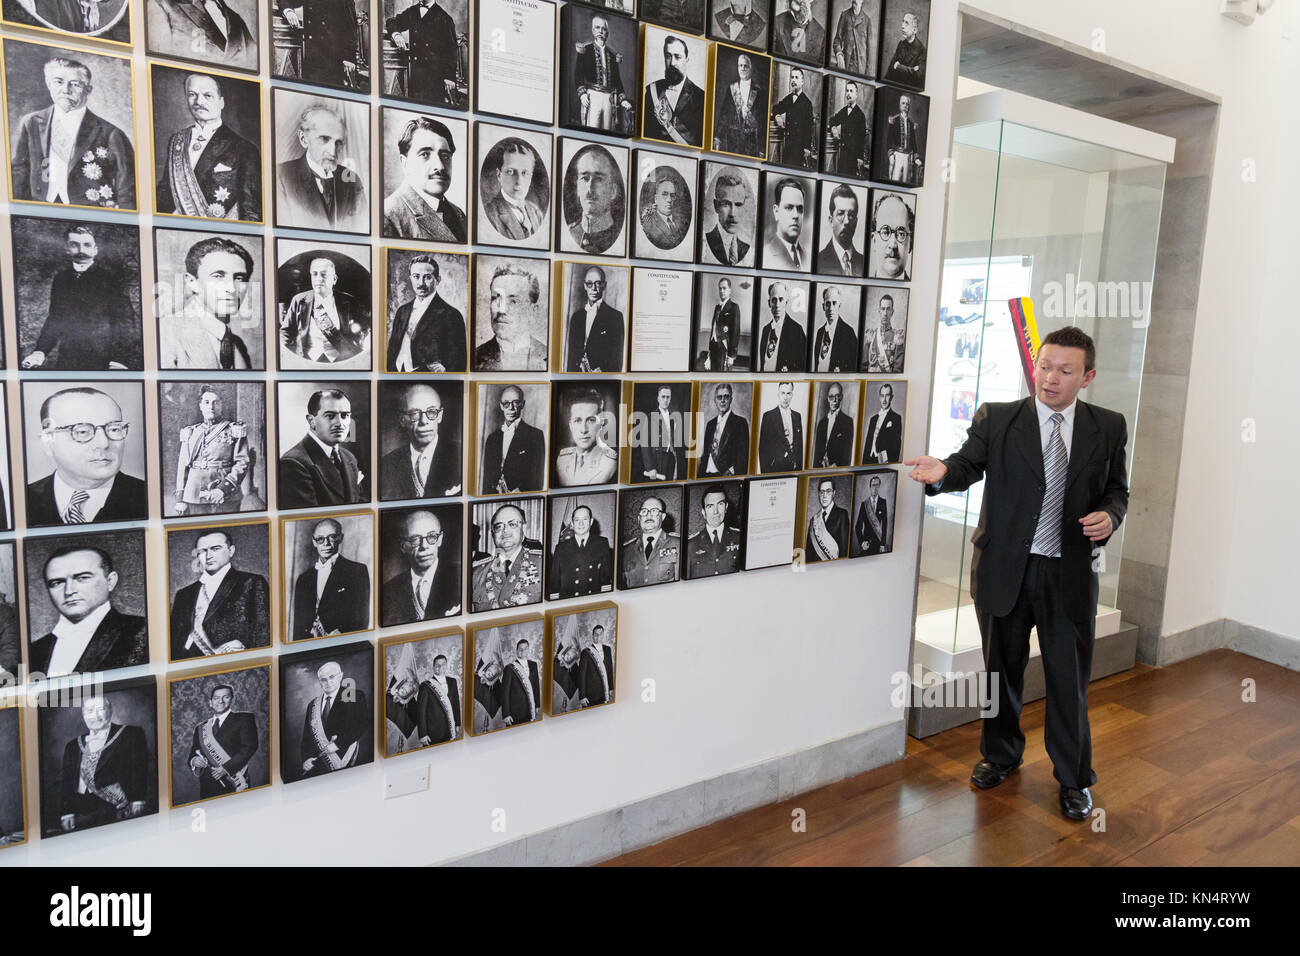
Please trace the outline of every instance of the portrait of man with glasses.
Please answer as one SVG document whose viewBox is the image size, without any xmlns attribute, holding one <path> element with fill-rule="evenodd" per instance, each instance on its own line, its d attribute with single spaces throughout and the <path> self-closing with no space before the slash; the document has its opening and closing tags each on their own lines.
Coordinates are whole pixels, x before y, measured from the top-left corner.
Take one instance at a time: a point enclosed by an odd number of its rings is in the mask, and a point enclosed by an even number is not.
<svg viewBox="0 0 1300 956">
<path fill-rule="evenodd" d="M 913 244 L 916 197 L 911 194 L 873 188 L 871 192 L 871 231 L 867 278 L 909 281 L 910 277 Z"/>
<path fill-rule="evenodd" d="M 543 429 L 530 424 L 528 419 L 543 421 L 548 409 L 548 386 L 544 384 L 520 384 L 480 385 L 477 410 L 479 459 L 478 478 L 479 493 L 486 495 L 545 490 L 546 466 L 546 438 Z"/>
<path fill-rule="evenodd" d="M 620 532 L 621 538 L 619 564 L 620 588 L 627 589 L 679 581 L 681 558 L 680 517 L 682 513 L 682 485 L 623 491 L 620 496 Z"/>
<path fill-rule="evenodd" d="M 139 382 L 80 384 L 61 382 L 27 382 L 23 386 L 28 477 L 39 476 L 26 487 L 27 523 L 29 527 L 143 520 L 148 512 L 147 481 L 124 472 L 124 463 L 144 474 L 143 386 Z M 29 416 L 39 408 L 39 427 Z"/>
<path fill-rule="evenodd" d="M 624 370 L 626 293 L 628 287 L 626 267 L 604 267 L 592 265 L 583 269 L 579 263 L 564 263 L 566 292 L 570 307 L 566 329 L 563 372 L 572 373 L 620 373 Z"/>
<path fill-rule="evenodd" d="M 378 468 L 380 501 L 389 501 L 447 497 L 461 494 L 463 489 L 461 428 L 464 385 L 460 382 L 443 382 L 408 385 L 392 382 L 381 382 L 379 388 L 380 407 L 383 411 L 380 438 L 381 456 Z"/>
<path fill-rule="evenodd" d="M 354 414 L 352 397 L 336 386 L 312 391 L 307 401 L 305 416 L 307 431 L 300 441 L 280 455 L 278 473 L 278 506 L 282 510 L 351 504 L 369 500 L 368 478 L 355 453 L 344 446 L 349 444 L 359 450 L 369 448 L 368 404 Z M 281 448 L 285 437 L 292 434 L 285 415 L 286 389 L 312 387 L 311 383 L 279 382 Z M 358 396 L 368 398 L 368 387 L 352 389 Z"/>
<path fill-rule="evenodd" d="M 441 619 L 462 613 L 461 542 L 461 510 L 458 503 L 405 509 L 387 510 L 381 513 L 381 556 L 384 578 L 380 596 L 380 624 L 385 627 Z"/>
<path fill-rule="evenodd" d="M 501 503 L 491 502 L 475 504 L 472 510 L 477 538 L 469 543 L 472 549 L 482 548 L 488 555 L 473 561 L 470 612 L 526 606 L 542 601 L 543 555 L 541 546 L 543 499 L 539 497 Z"/>
<path fill-rule="evenodd" d="M 289 566 L 283 580 L 294 582 L 292 598 L 287 604 L 289 617 L 285 631 L 290 642 L 354 633 L 372 628 L 371 566 L 373 562 L 374 520 L 371 513 L 354 513 L 322 518 L 312 517 L 289 520 L 284 523 L 284 554 Z"/>
</svg>

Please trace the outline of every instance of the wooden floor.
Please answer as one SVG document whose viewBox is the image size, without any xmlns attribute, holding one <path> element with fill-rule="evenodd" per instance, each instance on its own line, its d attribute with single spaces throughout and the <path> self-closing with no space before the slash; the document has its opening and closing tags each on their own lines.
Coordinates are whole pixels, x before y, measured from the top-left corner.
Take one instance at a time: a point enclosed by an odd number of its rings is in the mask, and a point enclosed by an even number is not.
<svg viewBox="0 0 1300 956">
<path fill-rule="evenodd" d="M 917 742 L 909 738 L 905 760 L 782 802 L 742 814 L 610 861 L 607 865 L 1300 865 L 1300 674 L 1230 651 L 1220 649 L 1163 669 L 1142 666 L 1093 684 L 1089 699 L 1097 785 L 1092 789 L 1095 806 L 1105 811 L 1103 833 L 1093 829 L 1101 821 L 1075 823 L 1062 818 L 1057 807 L 1057 786 L 1042 744 L 1043 702 L 1028 705 L 1021 717 L 1027 740 L 1024 766 L 993 791 L 975 791 L 968 783 L 970 769 L 980 758 L 978 721 Z M 792 832 L 794 809 L 806 811 L 806 833 Z M 1243 679 L 1253 679 L 1255 702 L 1243 702 Z"/>
</svg>

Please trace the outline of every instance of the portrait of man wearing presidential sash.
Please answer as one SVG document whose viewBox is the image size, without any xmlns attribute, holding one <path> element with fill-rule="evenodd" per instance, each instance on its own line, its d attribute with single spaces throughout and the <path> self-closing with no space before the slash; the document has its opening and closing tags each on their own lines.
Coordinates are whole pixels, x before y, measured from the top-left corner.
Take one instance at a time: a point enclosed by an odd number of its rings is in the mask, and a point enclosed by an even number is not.
<svg viewBox="0 0 1300 956">
<path fill-rule="evenodd" d="M 370 763 L 374 760 L 374 737 L 369 689 L 374 685 L 374 648 L 368 641 L 334 646 L 325 651 L 280 656 L 282 717 L 280 725 L 281 778 L 289 783 Z"/>
<path fill-rule="evenodd" d="M 262 664 L 237 670 L 170 680 L 169 701 L 171 745 L 171 801 L 173 807 L 212 798 L 248 792 L 270 784 L 270 664 Z"/>
</svg>

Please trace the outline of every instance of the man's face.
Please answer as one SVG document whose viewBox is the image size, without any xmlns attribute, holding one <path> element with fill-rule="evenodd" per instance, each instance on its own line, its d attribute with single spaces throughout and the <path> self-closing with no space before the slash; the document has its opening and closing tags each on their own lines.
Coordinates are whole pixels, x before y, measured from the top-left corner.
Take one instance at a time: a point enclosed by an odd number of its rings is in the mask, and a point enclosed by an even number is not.
<svg viewBox="0 0 1300 956">
<path fill-rule="evenodd" d="M 524 408 L 525 400 L 521 391 L 514 387 L 507 387 L 502 393 L 500 400 L 500 407 L 506 423 L 511 423 L 519 419 Z"/>
<path fill-rule="evenodd" d="M 778 392 L 780 407 L 784 409 L 790 408 L 793 395 L 793 385 L 790 383 L 781 383 L 778 387 Z"/>
<path fill-rule="evenodd" d="M 498 173 L 499 186 L 501 193 L 518 204 L 522 204 L 528 194 L 534 169 L 534 162 L 532 156 L 516 152 L 503 153 L 502 164 Z"/>
<path fill-rule="evenodd" d="M 438 286 L 438 272 L 430 263 L 415 263 L 409 269 L 409 280 L 413 291 L 417 297 L 424 298 L 431 296 Z"/>
<path fill-rule="evenodd" d="M 882 386 L 879 391 L 879 398 L 880 408 L 882 412 L 888 410 L 892 403 L 892 388 L 888 386 Z"/>
<path fill-rule="evenodd" d="M 838 412 L 840 408 L 842 400 L 842 387 L 837 383 L 830 385 L 827 394 L 827 400 L 829 408 L 833 412 Z"/>
<path fill-rule="evenodd" d="M 576 184 L 576 193 L 584 215 L 596 215 L 606 212 L 611 201 L 612 179 L 608 164 L 600 153 L 593 150 L 586 153 L 577 161 L 575 170 Z"/>
<path fill-rule="evenodd" d="M 323 563 L 330 560 L 338 553 L 343 537 L 341 527 L 332 520 L 325 520 L 317 523 L 312 532 L 312 543 L 317 555 L 318 560 Z"/>
<path fill-rule="evenodd" d="M 830 215 L 832 230 L 837 241 L 844 248 L 852 248 L 853 235 L 857 228 L 858 214 L 858 204 L 855 198 L 847 198 L 839 197 L 832 200 Z"/>
<path fill-rule="evenodd" d="M 451 163 L 453 155 L 452 145 L 446 138 L 432 131 L 420 127 L 413 135 L 406 155 L 401 157 L 405 182 L 412 188 L 436 197 L 444 196 L 451 183 Z"/>
<path fill-rule="evenodd" d="M 910 98 L 906 96 L 900 97 L 899 105 L 900 113 L 905 117 L 910 113 Z"/>
<path fill-rule="evenodd" d="M 110 725 L 112 710 L 111 706 L 105 698 L 95 697 L 87 700 L 83 703 L 82 710 L 83 720 L 88 730 L 92 732 L 102 731 Z"/>
<path fill-rule="evenodd" d="M 878 495 L 880 486 L 880 481 L 877 477 L 870 480 L 870 494 L 873 499 L 879 496 Z"/>
<path fill-rule="evenodd" d="M 305 150 L 309 161 L 328 175 L 333 175 L 342 157 L 346 142 L 342 123 L 338 117 L 329 112 L 319 111 L 313 115 L 309 130 L 298 130 L 299 141 Z"/>
<path fill-rule="evenodd" d="M 657 399 L 658 407 L 661 411 L 666 412 L 670 409 L 672 394 L 668 388 L 660 388 L 657 394 Z"/>
<path fill-rule="evenodd" d="M 519 509 L 512 507 L 504 507 L 498 511 L 492 520 L 491 530 L 495 546 L 500 551 L 511 552 L 522 544 L 524 533 L 524 515 Z"/>
<path fill-rule="evenodd" d="M 730 299 L 731 291 L 731 285 L 730 281 L 724 279 L 719 282 L 718 287 L 719 295 L 721 302 L 725 303 Z"/>
<path fill-rule="evenodd" d="M 687 52 L 684 44 L 677 42 L 670 42 L 665 44 L 664 58 L 665 68 L 664 72 L 666 80 L 669 86 L 677 86 L 681 81 L 686 71 Z"/>
<path fill-rule="evenodd" d="M 601 430 L 601 419 L 599 407 L 595 403 L 587 402 L 578 402 L 573 405 L 570 413 L 569 426 L 573 443 L 582 451 L 586 451 L 593 447 Z"/>
<path fill-rule="evenodd" d="M 894 306 L 891 298 L 882 298 L 878 304 L 878 314 L 882 328 L 890 328 L 892 317 L 894 310 Z"/>
<path fill-rule="evenodd" d="M 852 107 L 856 104 L 857 94 L 857 84 L 850 82 L 846 84 L 845 93 L 847 106 Z"/>
<path fill-rule="evenodd" d="M 405 395 L 400 413 L 402 427 L 406 432 L 410 441 L 417 449 L 422 449 L 432 442 L 438 433 L 438 429 L 442 416 L 442 403 L 436 391 L 428 386 L 416 386 L 409 389 Z M 431 417 L 430 410 L 435 410 Z"/>
<path fill-rule="evenodd" d="M 649 497 L 644 500 L 638 515 L 642 534 L 653 535 L 658 534 L 664 519 L 664 507 L 662 501 L 654 497 Z"/>
<path fill-rule="evenodd" d="M 715 405 L 720 415 L 728 413 L 731 407 L 733 395 L 730 387 L 719 387 L 715 392 Z"/>
<path fill-rule="evenodd" d="M 314 259 L 310 264 L 309 270 L 312 287 L 315 294 L 327 298 L 332 296 L 334 288 L 337 282 L 337 275 L 335 267 L 332 261 L 328 259 Z"/>
<path fill-rule="evenodd" d="M 727 509 L 727 500 L 725 494 L 718 492 L 713 492 L 705 495 L 701 508 L 708 528 L 717 528 L 723 524 Z"/>
<path fill-rule="evenodd" d="M 113 478 L 121 468 L 126 438 L 110 440 L 101 426 L 86 443 L 76 442 L 69 431 L 52 432 L 43 437 L 43 445 L 57 472 L 75 487 L 96 487 Z M 50 428 L 86 423 L 99 426 L 122 421 L 122 410 L 110 396 L 101 393 L 92 395 L 65 395 L 52 400 L 49 409 Z"/>
<path fill-rule="evenodd" d="M 233 702 L 233 693 L 227 688 L 222 687 L 214 690 L 210 696 L 209 703 L 214 715 L 219 716 L 227 712 L 230 708 Z"/>
<path fill-rule="evenodd" d="M 61 615 L 75 624 L 109 601 L 118 581 L 117 572 L 105 572 L 99 555 L 92 551 L 76 551 L 51 560 L 45 570 L 46 585 L 51 600 Z"/>
<path fill-rule="evenodd" d="M 324 693 L 330 695 L 336 694 L 341 685 L 343 675 L 340 666 L 334 662 L 329 662 L 321 667 L 317 673 L 318 680 Z"/>
<path fill-rule="evenodd" d="M 441 677 L 445 676 L 447 669 L 447 661 L 445 657 L 439 656 L 433 661 L 433 672 L 437 677 Z"/>
<path fill-rule="evenodd" d="M 428 570 L 437 559 L 442 538 L 442 530 L 440 520 L 430 512 L 419 511 L 411 515 L 406 522 L 406 528 L 402 547 L 412 568 L 420 574 Z M 436 536 L 437 540 L 431 542 L 430 536 Z M 418 536 L 419 542 L 412 543 Z"/>
<path fill-rule="evenodd" d="M 737 233 L 741 225 L 740 215 L 745 203 L 745 194 L 741 185 L 719 186 L 715 189 L 714 207 L 719 226 L 726 232 L 733 235 Z"/>
<path fill-rule="evenodd" d="M 871 240 L 877 251 L 876 260 L 882 264 L 884 278 L 897 278 L 904 275 L 911 239 L 907 208 L 901 199 L 889 197 L 882 202 L 877 211 L 877 219 Z"/>
<path fill-rule="evenodd" d="M 241 308 L 249 283 L 249 273 L 242 258 L 230 252 L 218 250 L 207 254 L 199 262 L 196 276 L 185 275 L 186 284 L 193 294 L 198 295 L 205 311 L 227 323 Z"/>
<path fill-rule="evenodd" d="M 212 77 L 195 75 L 188 78 L 185 85 L 187 105 L 195 122 L 206 123 L 220 119 L 224 110 L 224 101 L 217 83 Z"/>
<path fill-rule="evenodd" d="M 589 302 L 594 304 L 603 297 L 606 283 L 605 277 L 602 270 L 593 268 L 588 270 L 584 278 L 584 290 Z"/>
<path fill-rule="evenodd" d="M 919 28 L 919 22 L 914 14 L 909 13 L 904 16 L 901 26 L 901 29 L 905 39 L 909 40 L 914 39 L 918 32 Z"/>
<path fill-rule="evenodd" d="M 773 207 L 777 234 L 790 244 L 795 244 L 798 240 L 801 231 L 804 203 L 803 195 L 798 189 L 788 186 L 781 190 Z"/>
<path fill-rule="evenodd" d="M 787 289 L 783 283 L 777 282 L 770 287 L 768 301 L 770 313 L 774 320 L 780 320 L 784 312 L 784 307 L 787 296 Z"/>
<path fill-rule="evenodd" d="M 319 409 L 316 415 L 307 415 L 309 429 L 319 440 L 327 445 L 333 446 L 347 439 L 350 430 L 351 418 L 350 402 L 346 397 L 336 398 L 326 395 L 321 398 Z"/>
<path fill-rule="evenodd" d="M 234 548 L 227 540 L 224 534 L 214 534 L 202 535 L 197 541 L 194 549 L 204 571 L 209 574 L 214 574 L 231 563 L 235 552 Z"/>
<path fill-rule="evenodd" d="M 840 293 L 837 287 L 831 286 L 826 289 L 823 294 L 822 299 L 823 312 L 827 323 L 829 325 L 835 322 L 839 314 L 840 308 Z"/>
<path fill-rule="evenodd" d="M 580 537 L 585 537 L 590 531 L 593 521 L 590 510 L 585 507 L 580 507 L 574 511 L 571 517 L 571 524 L 576 535 Z"/>
<path fill-rule="evenodd" d="M 87 74 L 74 67 L 54 65 L 47 65 L 44 71 L 46 87 L 55 106 L 62 111 L 73 111 L 85 106 L 93 87 Z"/>
<path fill-rule="evenodd" d="M 591 25 L 591 34 L 595 43 L 599 46 L 603 46 L 607 41 L 609 32 L 608 23 L 604 18 L 598 16 L 593 18 Z"/>
<path fill-rule="evenodd" d="M 492 279 L 490 287 L 490 313 L 493 330 L 500 337 L 513 340 L 525 333 L 529 316 L 534 306 L 529 297 L 529 282 L 526 277 L 514 275 L 502 275 Z"/>
<path fill-rule="evenodd" d="M 204 421 L 209 423 L 215 420 L 220 419 L 222 411 L 222 403 L 220 397 L 212 392 L 204 392 L 200 399 L 199 408 Z"/>
<path fill-rule="evenodd" d="M 518 661 L 523 662 L 527 661 L 529 654 L 529 645 L 527 641 L 519 641 L 516 646 L 516 657 Z"/>
<path fill-rule="evenodd" d="M 797 95 L 802 92 L 804 81 L 802 70 L 794 70 L 791 74 L 791 89 L 793 94 Z"/>
<path fill-rule="evenodd" d="M 827 481 L 824 481 L 819 484 L 818 491 L 818 499 L 823 509 L 829 508 L 832 504 L 834 499 L 834 489 L 833 484 Z"/>
<path fill-rule="evenodd" d="M 65 245 L 66 254 L 73 263 L 79 265 L 88 265 L 94 262 L 97 255 L 97 246 L 93 235 L 86 233 L 74 233 L 67 234 Z"/>
<path fill-rule="evenodd" d="M 1035 395 L 1047 406 L 1058 411 L 1067 408 L 1077 397 L 1080 390 L 1088 386 L 1096 376 L 1096 369 L 1085 371 L 1086 351 L 1081 348 L 1050 344 L 1040 346 L 1035 364 Z"/>
<path fill-rule="evenodd" d="M 740 55 L 737 61 L 737 69 L 738 77 L 742 80 L 747 80 L 751 77 L 752 71 L 752 64 L 749 57 L 745 55 Z"/>
<path fill-rule="evenodd" d="M 670 181 L 665 180 L 658 185 L 655 195 L 655 207 L 659 214 L 666 218 L 671 216 L 676 193 L 676 185 Z"/>
</svg>

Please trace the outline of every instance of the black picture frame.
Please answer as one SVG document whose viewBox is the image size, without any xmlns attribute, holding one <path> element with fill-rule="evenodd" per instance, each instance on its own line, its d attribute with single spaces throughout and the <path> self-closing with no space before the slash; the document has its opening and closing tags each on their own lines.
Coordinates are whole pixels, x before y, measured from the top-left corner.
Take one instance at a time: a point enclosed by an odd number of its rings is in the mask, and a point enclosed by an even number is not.
<svg viewBox="0 0 1300 956">
<path fill-rule="evenodd" d="M 376 737 L 374 730 L 375 702 L 370 698 L 376 686 L 374 644 L 369 640 L 360 640 L 335 645 L 324 649 L 316 648 L 278 655 L 279 740 L 280 770 L 282 783 L 290 784 L 322 774 L 373 763 Z M 344 679 L 337 692 L 340 701 L 350 706 L 335 719 L 340 731 L 329 736 L 338 746 L 337 760 L 347 761 L 349 752 L 355 744 L 355 756 L 344 766 L 331 770 L 303 769 L 304 730 L 310 727 L 311 716 L 308 709 L 317 698 L 318 684 L 314 687 L 303 678 L 307 674 L 315 684 L 314 671 L 330 661 L 338 663 Z M 309 697 L 305 692 L 309 689 L 314 691 Z"/>
<path fill-rule="evenodd" d="M 566 3 L 560 10 L 560 35 L 558 73 L 560 113 L 559 124 L 562 128 L 616 137 L 632 138 L 640 132 L 641 48 L 639 25 L 636 20 L 602 7 L 595 7 L 582 3 Z M 600 69 L 594 48 L 594 20 L 603 19 L 607 26 L 606 50 L 610 54 L 605 63 L 608 91 L 587 85 L 597 83 Z M 584 106 L 579 86 L 587 90 L 587 101 Z"/>
</svg>

